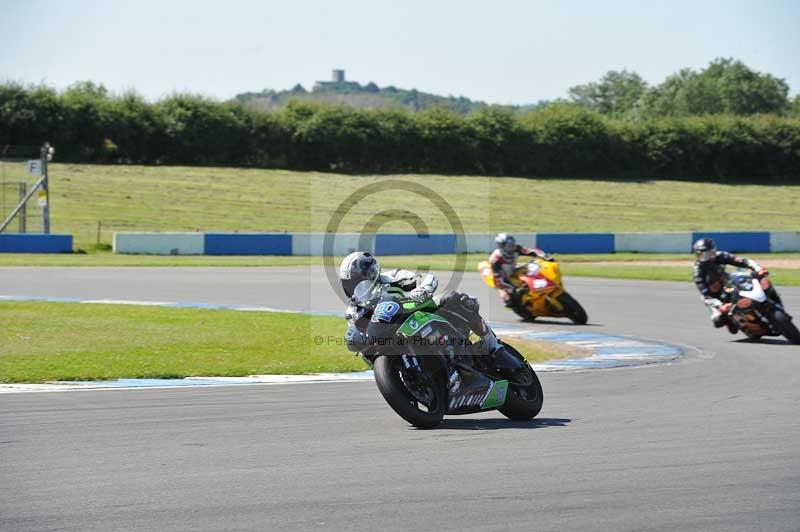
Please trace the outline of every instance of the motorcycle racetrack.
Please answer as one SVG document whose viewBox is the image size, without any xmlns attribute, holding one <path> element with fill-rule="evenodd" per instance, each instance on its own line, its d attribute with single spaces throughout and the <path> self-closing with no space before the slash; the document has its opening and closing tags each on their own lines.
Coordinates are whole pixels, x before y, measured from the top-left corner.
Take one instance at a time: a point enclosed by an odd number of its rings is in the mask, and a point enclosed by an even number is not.
<svg viewBox="0 0 800 532">
<path fill-rule="evenodd" d="M 529 326 L 535 331 L 579 331 L 646 338 L 685 347 L 686 355 L 670 363 L 619 369 L 541 373 L 545 407 L 533 422 L 510 422 L 498 412 L 446 418 L 439 430 L 413 430 L 388 407 L 371 381 L 279 385 L 3 394 L 0 402 L 0 530 L 381 530 L 728 531 L 797 531 L 800 516 L 800 348 L 777 338 L 755 343 L 713 328 L 687 271 L 687 283 L 568 278 L 564 284 L 589 312 L 589 325 L 575 327 L 564 320 L 544 319 Z M 321 268 L 1 268 L 0 295 L 252 305 L 303 311 L 341 311 L 343 306 L 332 291 Z M 516 322 L 476 274 L 466 273 L 457 289 L 480 298 L 483 314 L 493 322 Z M 800 317 L 800 288 L 783 287 L 776 276 L 775 283 L 790 314 Z M 450 274 L 441 274 L 442 287 Z"/>
</svg>

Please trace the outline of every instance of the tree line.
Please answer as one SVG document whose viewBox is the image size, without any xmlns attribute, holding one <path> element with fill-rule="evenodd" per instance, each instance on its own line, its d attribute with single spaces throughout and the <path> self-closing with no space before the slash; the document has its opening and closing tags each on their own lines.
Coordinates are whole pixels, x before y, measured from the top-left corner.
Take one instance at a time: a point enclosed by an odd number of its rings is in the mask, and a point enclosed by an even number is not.
<svg viewBox="0 0 800 532">
<path fill-rule="evenodd" d="M 637 73 L 623 69 L 609 71 L 597 81 L 571 87 L 568 91 L 568 98 L 540 101 L 534 104 L 493 106 L 520 114 L 549 105 L 572 105 L 593 110 L 610 117 L 634 121 L 673 116 L 687 116 L 717 114 L 751 115 L 758 114 L 800 115 L 800 94 L 789 99 L 789 87 L 785 81 L 770 74 L 757 72 L 741 62 L 730 58 L 718 58 L 699 71 L 685 68 L 667 77 L 662 83 L 651 86 Z M 463 115 L 485 110 L 490 105 L 463 97 L 445 97 L 419 91 L 401 89 L 391 86 L 382 88 L 373 82 L 363 85 L 353 81 L 317 83 L 310 91 L 299 84 L 289 90 L 279 91 L 265 89 L 260 92 L 248 92 L 236 95 L 233 100 L 260 110 L 278 110 L 293 101 L 305 101 L 367 109 L 399 109 L 417 111 L 438 107 Z"/>
<path fill-rule="evenodd" d="M 724 114 L 747 116 L 757 114 L 771 114 L 800 116 L 800 94 L 790 100 L 788 83 L 770 74 L 757 72 L 741 62 L 730 58 L 720 58 L 713 61 L 704 69 L 697 71 L 687 68 L 668 76 L 662 83 L 651 87 L 637 73 L 625 70 L 607 72 L 599 81 L 576 86 L 568 90 L 570 102 L 615 118 L 634 120 L 643 120 L 666 117 Z"/>
<path fill-rule="evenodd" d="M 289 90 L 279 91 L 265 89 L 260 92 L 249 92 L 238 94 L 232 99 L 256 110 L 274 111 L 282 108 L 294 101 L 310 102 L 367 109 L 390 109 L 412 111 L 420 111 L 433 108 L 442 108 L 460 115 L 464 115 L 490 107 L 484 102 L 471 100 L 463 96 L 442 96 L 413 89 L 408 90 L 390 86 L 381 88 L 372 81 L 364 85 L 353 81 L 317 83 L 311 90 L 307 90 L 299 83 Z"/>
<path fill-rule="evenodd" d="M 219 102 L 197 95 L 177 94 L 153 103 L 131 92 L 113 96 L 101 85 L 81 81 L 62 92 L 41 85 L 29 86 L 9 82 L 0 84 L 0 145 L 38 145 L 46 139 L 57 147 L 57 160 L 76 162 L 255 166 L 327 171 L 463 173 L 489 175 L 696 178 L 761 178 L 800 177 L 800 117 L 777 113 L 742 116 L 731 114 L 675 115 L 634 120 L 585 105 L 564 102 L 549 104 L 522 114 L 493 106 L 464 116 L 437 107 L 416 113 L 394 110 L 367 110 L 294 101 L 276 112 L 257 111 L 235 102 Z"/>
</svg>

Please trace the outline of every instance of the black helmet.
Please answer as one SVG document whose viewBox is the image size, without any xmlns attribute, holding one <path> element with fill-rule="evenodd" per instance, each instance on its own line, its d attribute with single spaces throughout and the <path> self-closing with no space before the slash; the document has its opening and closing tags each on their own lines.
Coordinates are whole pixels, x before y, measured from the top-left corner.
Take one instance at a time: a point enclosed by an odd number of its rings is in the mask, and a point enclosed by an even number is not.
<svg viewBox="0 0 800 532">
<path fill-rule="evenodd" d="M 505 233 L 500 233 L 496 235 L 495 240 L 498 249 L 500 249 L 502 253 L 505 257 L 511 257 L 516 250 L 516 243 L 515 239 L 512 235 Z"/>
<path fill-rule="evenodd" d="M 716 246 L 714 242 L 711 238 L 703 238 L 696 241 L 693 245 L 693 249 L 698 261 L 702 263 L 714 260 L 716 257 Z"/>
<path fill-rule="evenodd" d="M 353 252 L 342 260 L 338 274 L 341 281 L 343 290 L 347 297 L 352 297 L 355 287 L 361 282 L 365 280 L 376 281 L 380 274 L 380 267 L 378 262 L 369 252 Z"/>
</svg>

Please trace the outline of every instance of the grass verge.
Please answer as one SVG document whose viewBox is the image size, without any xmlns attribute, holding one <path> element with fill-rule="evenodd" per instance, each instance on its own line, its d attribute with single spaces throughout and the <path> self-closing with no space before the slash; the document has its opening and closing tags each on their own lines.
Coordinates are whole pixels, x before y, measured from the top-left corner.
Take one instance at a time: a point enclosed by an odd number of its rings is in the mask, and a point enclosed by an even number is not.
<svg viewBox="0 0 800 532">
<path fill-rule="evenodd" d="M 567 276 L 692 282 L 692 274 L 693 256 L 688 254 L 650 254 L 620 253 L 614 254 L 557 255 L 563 274 Z M 453 255 L 424 255 L 400 257 L 386 257 L 381 260 L 381 264 L 391 268 L 406 268 L 414 270 L 427 268 L 443 271 L 477 271 L 477 264 L 487 257 L 482 254 L 469 254 L 462 269 L 457 265 Z M 774 282 L 779 286 L 800 286 L 800 268 L 786 266 L 800 263 L 800 253 L 775 253 L 746 255 L 769 269 L 773 276 Z"/>
<path fill-rule="evenodd" d="M 362 187 L 384 180 L 400 179 L 424 185 L 442 196 L 457 214 L 467 232 L 581 232 L 729 230 L 796 230 L 796 214 L 800 208 L 800 182 L 788 181 L 767 184 L 742 180 L 716 183 L 692 181 L 637 179 L 621 180 L 420 175 L 358 175 L 235 168 L 118 165 L 86 165 L 53 163 L 49 166 L 53 232 L 73 233 L 76 246 L 87 249 L 98 241 L 108 244 L 114 231 L 322 231 L 346 197 Z M 432 232 L 451 232 L 451 225 L 435 206 L 412 195 L 413 208 L 380 228 L 386 232 L 408 231 L 418 215 Z M 360 232 L 379 210 L 397 203 L 396 192 L 383 191 L 356 205 L 344 219 L 339 231 Z M 770 208 L 743 210 L 724 220 L 700 198 L 713 198 L 721 205 L 744 205 L 754 196 Z M 10 181 L 27 175 L 24 163 L 2 163 L 0 173 Z M 29 223 L 34 227 L 37 217 L 31 212 Z M 5 205 L 9 210 L 14 198 L 8 197 Z"/>
<path fill-rule="evenodd" d="M 565 275 L 576 277 L 592 277 L 614 279 L 647 280 L 693 282 L 691 268 L 674 266 L 616 265 L 604 265 L 600 266 L 588 264 L 570 264 L 564 268 Z M 770 268 L 770 277 L 777 287 L 786 286 L 800 286 L 800 270 L 792 268 Z"/>
<path fill-rule="evenodd" d="M 0 266 L 31 266 L 35 267 L 56 266 L 85 266 L 108 267 L 118 266 L 167 267 L 211 267 L 215 266 L 236 267 L 261 267 L 322 265 L 322 257 L 296 256 L 170 256 L 148 255 L 119 255 L 106 251 L 98 251 L 84 254 L 28 254 L 0 253 Z M 616 254 L 579 254 L 559 255 L 555 256 L 565 267 L 578 263 L 598 263 L 613 262 L 622 264 L 644 262 L 657 266 L 661 263 L 673 263 L 680 260 L 690 266 L 694 258 L 689 254 L 614 253 Z M 412 269 L 428 268 L 443 271 L 453 271 L 458 269 L 455 255 L 435 255 L 380 256 L 382 266 L 386 268 L 395 268 L 400 267 Z M 800 262 L 800 253 L 747 254 L 747 256 L 766 264 L 779 260 Z M 476 271 L 477 264 L 487 258 L 489 254 L 474 253 L 466 255 L 463 271 Z M 341 257 L 336 257 L 333 262 L 337 264 Z"/>
<path fill-rule="evenodd" d="M 322 265 L 321 257 L 285 256 L 173 256 L 121 255 L 105 252 L 88 254 L 70 254 L 58 255 L 36 254 L 0 254 L 0 266 L 79 266 L 112 267 L 116 266 L 135 267 L 186 267 L 190 266 L 265 267 Z M 648 254 L 620 253 L 607 255 L 562 255 L 557 257 L 561 262 L 563 272 L 566 276 L 691 282 L 691 255 L 679 254 Z M 468 254 L 463 268 L 458 266 L 453 255 L 386 256 L 380 259 L 384 268 L 405 268 L 417 271 L 424 269 L 444 271 L 476 271 L 477 264 L 487 257 L 483 254 Z M 772 272 L 774 282 L 779 286 L 800 286 L 800 268 L 795 267 L 775 266 L 800 263 L 800 253 L 749 254 Z"/>
<path fill-rule="evenodd" d="M 362 360 L 348 352 L 340 340 L 346 327 L 344 319 L 287 313 L 271 313 L 71 303 L 0 302 L 0 382 L 43 382 L 55 380 L 102 380 L 120 378 L 179 378 L 191 376 L 241 376 L 255 374 L 296 374 L 357 371 L 367 368 Z M 511 339 L 532 362 L 564 357 L 539 344 Z"/>
</svg>

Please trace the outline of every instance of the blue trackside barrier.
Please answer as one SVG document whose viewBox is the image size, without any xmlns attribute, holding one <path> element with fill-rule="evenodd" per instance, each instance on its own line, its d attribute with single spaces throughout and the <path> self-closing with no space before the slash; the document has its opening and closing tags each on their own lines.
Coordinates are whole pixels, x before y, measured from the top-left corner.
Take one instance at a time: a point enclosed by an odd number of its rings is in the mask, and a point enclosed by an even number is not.
<svg viewBox="0 0 800 532">
<path fill-rule="evenodd" d="M 19 234 L 0 234 L 0 252 L 5 253 L 72 253 L 73 239 L 72 235 L 54 234 L 36 234 L 23 233 Z"/>
<path fill-rule="evenodd" d="M 693 235 L 693 241 L 703 238 L 710 238 L 714 239 L 718 249 L 733 252 L 770 252 L 770 232 L 695 232 Z"/>
<path fill-rule="evenodd" d="M 613 234 L 593 233 L 537 233 L 536 243 L 537 247 L 551 253 L 563 253 L 567 254 L 574 253 L 613 253 L 615 250 L 615 239 Z"/>
<path fill-rule="evenodd" d="M 240 233 L 231 234 L 219 233 L 206 233 L 204 239 L 205 255 L 292 255 L 292 234 L 262 234 L 254 233 L 250 234 Z"/>
<path fill-rule="evenodd" d="M 456 239 L 455 235 L 449 234 L 434 234 L 428 235 L 406 234 L 377 234 L 375 238 L 375 255 L 400 255 L 423 254 L 451 254 L 456 252 Z"/>
<path fill-rule="evenodd" d="M 644 233 L 514 233 L 518 243 L 527 246 L 535 245 L 546 251 L 559 254 L 632 252 L 647 253 L 691 253 L 692 242 L 703 237 L 712 237 L 720 249 L 743 253 L 792 252 L 800 251 L 800 232 L 732 232 L 711 231 L 707 232 Z M 322 255 L 326 236 L 322 233 L 273 234 L 263 233 L 115 233 L 115 253 L 235 255 Z M 341 257 L 359 248 L 381 255 L 450 254 L 457 252 L 457 237 L 451 234 L 380 234 L 363 236 L 355 233 L 341 233 L 333 237 L 333 254 Z M 0 252 L 50 252 L 71 251 L 71 237 L 67 235 L 10 235 L 0 235 Z M 464 243 L 469 253 L 490 253 L 495 247 L 493 234 L 465 234 Z M 28 238 L 25 242 L 11 243 L 14 237 Z M 38 242 L 35 238 L 54 239 L 47 242 Z"/>
</svg>

